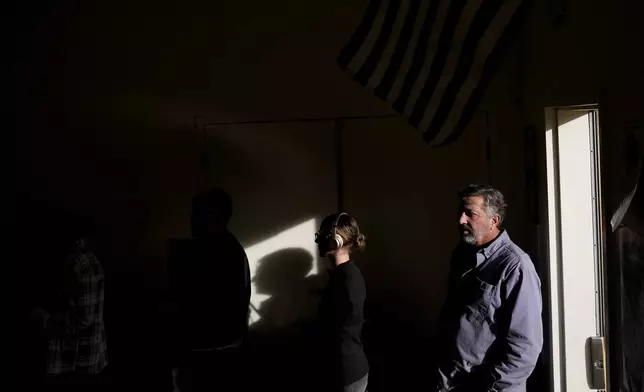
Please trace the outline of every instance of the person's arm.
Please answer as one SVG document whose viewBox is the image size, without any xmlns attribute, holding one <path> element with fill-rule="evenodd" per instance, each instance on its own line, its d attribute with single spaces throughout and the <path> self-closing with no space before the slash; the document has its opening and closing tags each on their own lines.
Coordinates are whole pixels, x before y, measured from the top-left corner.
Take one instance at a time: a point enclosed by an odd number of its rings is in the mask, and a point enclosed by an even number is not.
<svg viewBox="0 0 644 392">
<path fill-rule="evenodd" d="M 503 391 L 515 386 L 524 385 L 534 369 L 543 346 L 543 331 L 541 314 L 542 304 L 540 282 L 535 270 L 531 266 L 519 265 L 509 274 L 505 284 L 505 298 L 502 306 L 507 324 L 507 334 L 504 338 L 499 336 L 498 345 L 495 349 L 498 354 L 496 361 L 485 367 L 491 370 L 484 377 L 488 379 L 483 382 L 484 390 L 491 391 Z"/>
</svg>

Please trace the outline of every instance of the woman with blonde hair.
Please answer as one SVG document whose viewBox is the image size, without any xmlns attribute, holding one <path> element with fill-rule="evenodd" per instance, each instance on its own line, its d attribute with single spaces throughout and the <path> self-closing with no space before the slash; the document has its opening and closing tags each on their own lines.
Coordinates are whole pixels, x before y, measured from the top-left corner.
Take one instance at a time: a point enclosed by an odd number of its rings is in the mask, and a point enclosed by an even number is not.
<svg viewBox="0 0 644 392">
<path fill-rule="evenodd" d="M 351 258 L 352 252 L 365 250 L 366 238 L 360 231 L 356 219 L 345 213 L 337 213 L 327 216 L 322 222 L 315 239 L 321 257 L 325 257 L 330 261 L 329 280 L 323 292 L 319 314 L 321 338 L 320 342 L 325 366 L 328 371 L 326 378 L 334 384 L 329 387 L 332 391 L 353 392 L 365 392 L 367 387 L 369 367 L 360 337 L 364 319 L 363 310 L 366 297 L 366 288 L 362 274 Z"/>
</svg>

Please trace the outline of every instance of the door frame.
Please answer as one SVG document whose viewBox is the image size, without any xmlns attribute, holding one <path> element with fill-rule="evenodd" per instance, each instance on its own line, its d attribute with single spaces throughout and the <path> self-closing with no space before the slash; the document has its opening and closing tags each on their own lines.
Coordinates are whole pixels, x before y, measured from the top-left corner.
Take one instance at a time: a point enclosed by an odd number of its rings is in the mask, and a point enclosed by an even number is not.
<svg viewBox="0 0 644 392">
<path fill-rule="evenodd" d="M 541 135 L 537 139 L 539 143 L 537 148 L 542 160 L 539 170 L 540 174 L 539 184 L 541 188 L 540 193 L 545 201 L 539 207 L 539 214 L 543 224 L 539 229 L 539 253 L 543 261 L 541 265 L 546 276 L 544 289 L 547 299 L 544 309 L 544 321 L 547 325 L 545 354 L 548 358 L 549 391 L 568 392 L 566 385 L 565 343 L 564 324 L 564 306 L 553 308 L 551 268 L 556 266 L 558 278 L 562 278 L 562 263 L 552 264 L 550 258 L 550 216 L 548 196 L 548 181 L 547 130 L 553 129 L 553 143 L 556 147 L 553 152 L 555 183 L 554 195 L 556 195 L 555 214 L 560 217 L 561 206 L 559 204 L 558 141 L 556 137 L 558 128 L 557 119 L 557 111 L 562 109 L 574 111 L 590 111 L 590 120 L 594 122 L 594 132 L 591 132 L 591 160 L 593 200 L 600 200 L 594 203 L 593 225 L 597 228 L 594 232 L 594 258 L 599 261 L 595 266 L 596 303 L 595 310 L 598 335 L 608 337 L 608 308 L 606 292 L 607 284 L 606 263 L 608 224 L 611 220 L 606 215 L 606 200 L 603 196 L 604 183 L 601 172 L 602 152 L 601 145 L 602 135 L 598 104 L 587 104 L 585 105 L 568 105 L 548 106 L 544 108 L 544 122 Z M 559 377 L 555 380 L 554 355 L 557 351 L 559 355 Z M 610 365 L 608 360 L 604 362 L 606 379 L 606 390 L 610 389 L 608 384 Z M 558 287 L 554 288 L 558 294 L 558 303 L 563 297 L 563 284 L 558 281 Z M 557 312 L 559 323 L 558 328 L 553 328 L 552 313 Z M 557 258 L 561 260 L 561 245 L 557 244 Z M 557 221 L 557 233 L 561 234 L 561 221 Z M 555 348 L 555 340 L 559 343 Z"/>
</svg>

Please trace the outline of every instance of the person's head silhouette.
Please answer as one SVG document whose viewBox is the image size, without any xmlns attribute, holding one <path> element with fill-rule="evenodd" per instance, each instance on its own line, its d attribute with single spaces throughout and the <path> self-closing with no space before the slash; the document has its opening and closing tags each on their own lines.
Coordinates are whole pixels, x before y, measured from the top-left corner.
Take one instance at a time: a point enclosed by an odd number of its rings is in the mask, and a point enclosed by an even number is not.
<svg viewBox="0 0 644 392">
<path fill-rule="evenodd" d="M 221 189 L 216 188 L 204 191 L 194 196 L 192 202 L 192 213 L 191 218 L 192 234 L 194 238 L 204 238 L 219 234 L 227 230 L 227 225 L 232 215 L 232 201 L 228 193 Z"/>
</svg>

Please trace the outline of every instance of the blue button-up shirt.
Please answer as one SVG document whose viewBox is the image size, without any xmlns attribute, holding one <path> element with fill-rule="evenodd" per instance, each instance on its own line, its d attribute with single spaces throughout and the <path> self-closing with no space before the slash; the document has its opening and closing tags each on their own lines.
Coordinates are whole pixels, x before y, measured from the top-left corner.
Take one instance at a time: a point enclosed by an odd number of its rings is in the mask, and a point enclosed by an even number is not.
<svg viewBox="0 0 644 392">
<path fill-rule="evenodd" d="M 439 340 L 442 346 L 438 352 L 439 390 L 524 392 L 527 379 L 534 369 L 543 344 L 541 284 L 530 257 L 511 241 L 505 230 L 492 243 L 482 249 L 461 244 L 453 253 L 448 296 L 441 315 Z"/>
</svg>

